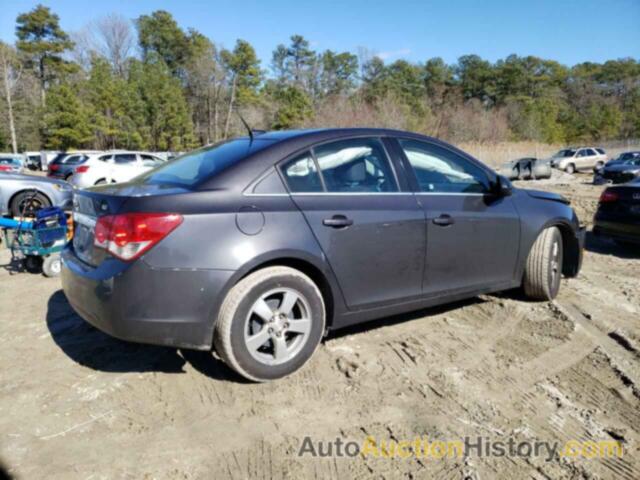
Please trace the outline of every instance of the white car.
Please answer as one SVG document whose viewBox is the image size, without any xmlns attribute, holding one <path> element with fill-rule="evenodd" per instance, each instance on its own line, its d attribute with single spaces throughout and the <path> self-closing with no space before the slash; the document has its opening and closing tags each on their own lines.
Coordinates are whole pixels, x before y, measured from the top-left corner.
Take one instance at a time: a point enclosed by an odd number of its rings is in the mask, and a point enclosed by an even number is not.
<svg viewBox="0 0 640 480">
<path fill-rule="evenodd" d="M 577 148 L 569 148 L 561 150 L 551 158 L 551 165 L 556 168 L 571 174 L 577 171 L 584 170 L 597 170 L 603 167 L 608 159 L 606 152 L 601 148 L 583 147 Z"/>
<path fill-rule="evenodd" d="M 147 152 L 106 152 L 108 153 L 93 154 L 81 165 L 76 168 L 74 174 L 70 177 L 69 182 L 77 188 L 86 188 L 91 186 L 112 183 L 120 183 L 125 182 L 143 173 L 164 163 L 163 159 L 157 156 Z"/>
</svg>

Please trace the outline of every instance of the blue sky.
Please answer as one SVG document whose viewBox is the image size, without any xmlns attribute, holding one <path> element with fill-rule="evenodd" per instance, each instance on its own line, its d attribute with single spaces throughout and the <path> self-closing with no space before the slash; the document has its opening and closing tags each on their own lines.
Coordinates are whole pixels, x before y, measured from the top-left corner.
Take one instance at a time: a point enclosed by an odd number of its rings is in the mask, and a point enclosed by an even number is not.
<svg viewBox="0 0 640 480">
<path fill-rule="evenodd" d="M 232 47 L 238 37 L 252 42 L 266 69 L 269 64 L 272 50 L 279 43 L 287 43 L 290 35 L 296 33 L 304 35 L 316 50 L 330 49 L 357 53 L 361 46 L 389 61 L 402 58 L 412 61 L 422 61 L 438 55 L 451 63 L 463 54 L 474 53 L 492 61 L 514 53 L 521 55 L 530 54 L 557 60 L 568 65 L 586 61 L 597 61 L 625 57 L 640 59 L 640 0 L 396 0 L 383 2 L 374 0 L 320 0 L 313 2 L 301 0 L 189 0 L 175 1 L 153 0 L 57 0 L 2 0 L 0 8 L 0 40 L 15 41 L 15 19 L 18 14 L 32 9 L 37 3 L 43 3 L 59 14 L 63 28 L 69 31 L 78 30 L 92 20 L 114 11 L 132 19 L 157 9 L 164 9 L 172 13 L 182 28 L 193 27 L 224 47 Z"/>
</svg>

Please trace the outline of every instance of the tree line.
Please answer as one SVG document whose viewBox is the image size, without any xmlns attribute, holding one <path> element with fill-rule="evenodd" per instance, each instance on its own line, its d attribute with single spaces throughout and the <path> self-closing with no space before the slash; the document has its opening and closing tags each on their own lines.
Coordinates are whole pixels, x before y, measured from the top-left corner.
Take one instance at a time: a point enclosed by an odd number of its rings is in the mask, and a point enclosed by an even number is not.
<svg viewBox="0 0 640 480">
<path fill-rule="evenodd" d="M 476 55 L 464 55 L 451 65 L 436 57 L 417 64 L 402 59 L 388 64 L 363 47 L 357 52 L 315 51 L 303 36 L 295 35 L 274 49 L 269 66 L 264 67 L 250 42 L 239 39 L 231 49 L 224 48 L 194 29 L 183 29 L 169 12 L 159 10 L 131 21 L 116 14 L 100 18 L 78 32 L 65 32 L 60 26 L 59 17 L 47 7 L 40 5 L 16 18 L 16 45 L 0 43 L 0 82 L 3 88 L 0 103 L 0 150 L 27 150 L 85 148 L 104 149 L 119 148 L 182 151 L 242 134 L 242 126 L 234 112 L 237 108 L 254 128 L 271 129 L 329 126 L 374 126 L 409 129 L 456 142 L 530 140 L 551 143 L 575 143 L 640 137 L 640 61 L 630 58 L 611 60 L 601 63 L 586 62 L 570 67 L 539 57 L 512 55 L 492 63 Z"/>
</svg>

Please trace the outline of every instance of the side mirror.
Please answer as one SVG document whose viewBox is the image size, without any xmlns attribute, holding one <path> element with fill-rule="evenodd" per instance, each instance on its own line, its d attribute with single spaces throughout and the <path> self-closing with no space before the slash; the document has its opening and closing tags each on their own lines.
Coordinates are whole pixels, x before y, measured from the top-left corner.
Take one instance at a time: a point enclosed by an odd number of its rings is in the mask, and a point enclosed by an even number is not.
<svg viewBox="0 0 640 480">
<path fill-rule="evenodd" d="M 513 192 L 513 186 L 509 180 L 505 177 L 501 175 L 497 175 L 494 186 L 496 194 L 501 197 L 511 196 Z"/>
</svg>

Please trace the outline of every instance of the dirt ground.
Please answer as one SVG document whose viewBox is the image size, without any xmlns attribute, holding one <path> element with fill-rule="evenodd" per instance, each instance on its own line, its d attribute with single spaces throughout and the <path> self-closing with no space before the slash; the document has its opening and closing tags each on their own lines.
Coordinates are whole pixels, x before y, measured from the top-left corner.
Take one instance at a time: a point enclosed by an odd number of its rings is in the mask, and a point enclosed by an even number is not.
<svg viewBox="0 0 640 480">
<path fill-rule="evenodd" d="M 70 309 L 57 280 L 16 271 L 5 249 L 0 255 L 0 362 L 0 460 L 15 478 L 241 479 L 246 478 L 427 478 L 472 479 L 515 478 L 551 479 L 640 478 L 640 251 L 625 250 L 589 235 L 583 270 L 577 279 L 564 281 L 557 301 L 549 303 L 526 302 L 516 293 L 481 297 L 443 307 L 386 319 L 330 335 L 307 366 L 288 379 L 266 385 L 243 382 L 211 354 L 130 344 L 110 338 L 86 324 Z M 411 439 L 420 436 L 435 440 L 457 440 L 467 436 L 474 438 L 556 441 L 619 440 L 625 445 L 622 459 L 513 457 L 423 458 L 327 458 L 297 457 L 304 437 L 308 435 L 316 442 L 340 439 L 362 443 L 369 434 L 379 441 Z M 588 184 L 589 176 L 558 175 L 554 180 L 526 182 L 525 186 L 560 192 L 569 197 L 583 222 L 590 224 L 601 188 Z"/>
</svg>

